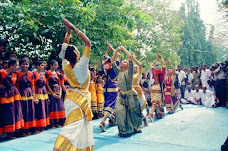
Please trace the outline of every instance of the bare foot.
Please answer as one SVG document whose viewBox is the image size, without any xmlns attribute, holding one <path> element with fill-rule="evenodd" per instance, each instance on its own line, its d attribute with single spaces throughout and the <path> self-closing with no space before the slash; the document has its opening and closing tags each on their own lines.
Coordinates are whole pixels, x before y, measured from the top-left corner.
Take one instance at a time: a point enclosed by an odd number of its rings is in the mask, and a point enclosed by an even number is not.
<svg viewBox="0 0 228 151">
<path fill-rule="evenodd" d="M 105 123 L 102 121 L 99 125 L 100 129 L 101 127 L 102 132 L 105 132 Z"/>
<path fill-rule="evenodd" d="M 41 132 L 45 130 L 41 128 L 37 129 Z"/>
<path fill-rule="evenodd" d="M 28 131 L 28 136 L 31 135 L 30 131 L 29 133 Z"/>
<path fill-rule="evenodd" d="M 8 134 L 7 138 L 10 139 L 16 139 L 16 137 L 11 134 Z"/>
<path fill-rule="evenodd" d="M 148 123 L 146 119 L 145 119 L 144 123 L 144 127 L 148 127 Z"/>
<path fill-rule="evenodd" d="M 27 136 L 27 134 L 23 132 L 22 132 L 21 136 L 23 137 Z"/>
<path fill-rule="evenodd" d="M 60 150 L 54 147 L 53 151 L 60 151 Z"/>
<path fill-rule="evenodd" d="M 39 133 L 41 132 L 37 129 L 33 132 L 37 134 L 38 133 Z"/>
<path fill-rule="evenodd" d="M 149 113 L 149 115 L 147 116 L 150 120 L 152 124 L 153 122 L 153 114 Z"/>
</svg>

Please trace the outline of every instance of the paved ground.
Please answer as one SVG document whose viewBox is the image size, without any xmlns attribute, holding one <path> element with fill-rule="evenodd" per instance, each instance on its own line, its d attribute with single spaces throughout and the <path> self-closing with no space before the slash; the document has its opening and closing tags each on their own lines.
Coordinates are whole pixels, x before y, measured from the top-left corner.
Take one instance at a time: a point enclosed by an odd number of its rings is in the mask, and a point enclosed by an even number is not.
<svg viewBox="0 0 228 151">
<path fill-rule="evenodd" d="M 124 151 L 128 150 L 133 151 L 147 151 L 145 150 L 162 151 L 166 150 L 173 151 L 210 151 L 219 150 L 228 135 L 228 109 L 224 108 L 207 108 L 198 106 L 190 105 L 184 105 L 184 110 L 182 111 L 178 109 L 176 113 L 168 115 L 163 119 L 155 121 L 155 123 L 149 123 L 149 128 L 143 128 L 142 133 L 134 135 L 128 138 L 119 138 L 117 135 L 118 131 L 116 127 L 107 128 L 107 132 L 101 134 L 99 127 L 100 120 L 93 121 L 94 136 L 95 142 L 95 150 L 100 151 Z M 51 151 L 52 149 L 57 135 L 61 128 L 43 131 L 42 133 L 22 138 L 18 138 L 14 140 L 8 141 L 0 141 L 0 151 Z"/>
</svg>

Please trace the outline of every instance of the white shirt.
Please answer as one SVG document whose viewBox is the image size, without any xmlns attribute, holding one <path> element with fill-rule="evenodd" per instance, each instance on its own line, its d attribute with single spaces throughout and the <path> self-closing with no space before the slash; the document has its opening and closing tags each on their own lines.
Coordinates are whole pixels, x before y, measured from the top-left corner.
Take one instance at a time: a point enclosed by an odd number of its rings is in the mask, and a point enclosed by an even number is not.
<svg viewBox="0 0 228 151">
<path fill-rule="evenodd" d="M 193 93 L 192 89 L 189 93 L 188 89 L 186 92 L 185 90 L 185 97 L 187 100 L 191 100 L 193 97 Z"/>
<path fill-rule="evenodd" d="M 200 80 L 201 78 L 202 86 L 204 86 L 204 84 L 207 88 L 208 85 L 207 80 L 208 82 L 210 75 L 211 77 L 211 71 L 208 69 L 204 70 L 206 71 L 202 70 L 201 73 L 201 75 Z"/>
<path fill-rule="evenodd" d="M 186 74 L 182 69 L 179 73 L 178 71 L 178 76 L 179 82 L 181 85 L 185 85 L 185 79 L 181 84 L 181 82 L 183 78 L 187 78 L 186 75 Z"/>
<path fill-rule="evenodd" d="M 194 78 L 192 73 L 189 73 L 188 76 L 188 83 L 190 83 L 193 79 Z"/>
<path fill-rule="evenodd" d="M 200 93 L 201 101 L 204 102 L 208 100 L 214 93 L 212 91 L 208 90 L 206 90 L 205 94 L 203 91 Z"/>
<path fill-rule="evenodd" d="M 197 99 L 201 98 L 201 96 L 202 90 L 199 90 L 198 93 L 195 89 L 193 92 L 193 98 Z"/>
</svg>

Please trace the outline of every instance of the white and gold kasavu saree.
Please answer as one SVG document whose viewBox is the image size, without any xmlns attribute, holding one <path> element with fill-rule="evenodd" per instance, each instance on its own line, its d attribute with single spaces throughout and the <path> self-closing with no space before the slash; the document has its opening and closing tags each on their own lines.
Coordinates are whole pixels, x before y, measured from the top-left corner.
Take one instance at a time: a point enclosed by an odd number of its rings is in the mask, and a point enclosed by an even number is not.
<svg viewBox="0 0 228 151">
<path fill-rule="evenodd" d="M 136 91 L 138 95 L 139 100 L 142 112 L 144 110 L 147 104 L 147 101 L 140 85 L 139 86 L 140 81 L 142 78 L 142 70 L 139 69 L 138 73 L 133 75 L 133 84 L 132 82 L 133 87 Z"/>
<path fill-rule="evenodd" d="M 83 55 L 80 60 L 73 69 L 67 60 L 63 60 L 63 67 L 65 75 L 69 83 L 72 88 L 67 91 L 65 98 L 64 104 L 66 115 L 66 121 L 64 126 L 60 132 L 56 140 L 55 145 L 56 148 L 62 151 L 93 151 L 94 141 L 93 136 L 92 119 L 93 115 L 90 108 L 91 95 L 88 89 L 90 78 L 90 73 L 88 70 L 89 56 L 90 52 L 90 48 L 86 47 L 84 49 Z"/>
</svg>

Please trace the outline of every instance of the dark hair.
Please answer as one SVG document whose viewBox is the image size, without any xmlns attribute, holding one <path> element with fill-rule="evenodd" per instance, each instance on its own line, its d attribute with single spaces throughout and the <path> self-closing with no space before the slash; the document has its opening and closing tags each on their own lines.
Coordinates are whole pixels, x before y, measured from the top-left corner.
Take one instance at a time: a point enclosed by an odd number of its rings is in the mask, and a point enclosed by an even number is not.
<svg viewBox="0 0 228 151">
<path fill-rule="evenodd" d="M 15 59 L 9 59 L 8 66 L 8 68 L 14 65 L 19 61 Z"/>
<path fill-rule="evenodd" d="M 8 64 L 9 62 L 9 60 L 3 60 L 3 64 L 6 63 Z"/>
<path fill-rule="evenodd" d="M 55 62 L 59 63 L 55 60 L 51 60 L 49 64 L 50 68 Z"/>
<path fill-rule="evenodd" d="M 68 46 L 65 53 L 65 59 L 69 61 L 71 65 L 72 64 L 78 63 L 77 62 L 77 55 L 74 50 L 75 50 L 75 47 L 73 46 Z"/>
<path fill-rule="evenodd" d="M 41 60 L 37 61 L 36 61 L 35 65 L 37 66 L 35 67 L 42 65 L 40 64 L 45 63 Z"/>
<path fill-rule="evenodd" d="M 25 62 L 28 62 L 30 65 L 30 61 L 28 59 L 22 58 L 24 59 L 20 60 L 19 64 L 21 65 L 22 64 Z"/>
<path fill-rule="evenodd" d="M 8 60 L 4 60 L 2 64 L 3 67 L 6 63 L 8 66 L 9 61 Z"/>
<path fill-rule="evenodd" d="M 62 44 L 61 44 L 57 45 L 56 51 L 55 54 L 57 57 L 61 51 L 62 47 Z"/>
<path fill-rule="evenodd" d="M 103 78 L 102 75 L 97 75 L 96 80 L 96 84 L 98 81 L 99 77 Z"/>
<path fill-rule="evenodd" d="M 0 46 L 4 46 L 2 47 L 6 48 L 8 42 L 6 42 L 8 41 L 4 39 L 0 39 Z"/>
</svg>

